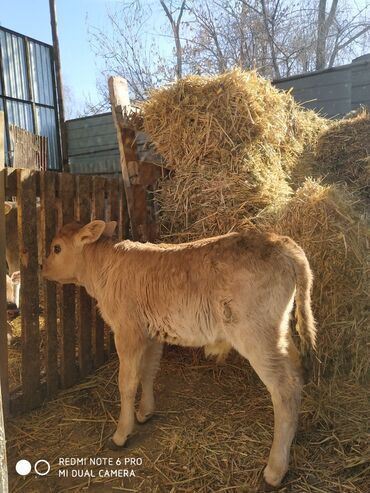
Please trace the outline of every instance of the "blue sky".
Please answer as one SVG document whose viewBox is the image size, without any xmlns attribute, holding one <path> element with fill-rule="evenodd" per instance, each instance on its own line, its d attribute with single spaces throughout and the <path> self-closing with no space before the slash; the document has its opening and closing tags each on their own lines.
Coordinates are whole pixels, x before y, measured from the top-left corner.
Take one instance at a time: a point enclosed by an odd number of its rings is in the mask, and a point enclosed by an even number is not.
<svg viewBox="0 0 370 493">
<path fill-rule="evenodd" d="M 106 14 L 108 10 L 113 11 L 122 0 L 57 0 L 58 27 L 60 40 L 63 80 L 70 96 L 67 110 L 73 106 L 75 115 L 81 112 L 87 99 L 96 104 L 99 99 L 96 88 L 96 81 L 99 74 L 100 60 L 96 59 L 90 48 L 88 37 L 88 27 L 94 26 L 107 32 L 112 31 Z M 47 43 L 51 43 L 51 32 L 49 14 L 49 0 L 1 0 L 0 25 Z M 164 53 L 168 53 L 172 48 L 172 42 L 170 37 L 166 36 L 163 30 L 164 16 L 158 0 L 141 0 L 142 5 L 150 4 L 152 11 L 152 17 L 146 27 L 146 33 L 149 37 L 154 35 L 159 46 Z M 357 5 L 363 7 L 368 0 L 356 0 Z"/>
<path fill-rule="evenodd" d="M 93 101 L 97 101 L 96 84 L 96 79 L 98 75 L 98 63 L 90 49 L 88 38 L 88 25 L 96 26 L 103 29 L 109 29 L 106 13 L 108 9 L 112 9 L 120 0 L 57 0 L 58 29 L 59 33 L 63 78 L 64 82 L 71 92 L 76 106 L 82 109 L 84 101 L 88 96 Z M 41 41 L 48 43 L 52 43 L 49 13 L 49 0 L 16 0 L 8 1 L 2 0 L 0 11 L 0 25 Z"/>
</svg>

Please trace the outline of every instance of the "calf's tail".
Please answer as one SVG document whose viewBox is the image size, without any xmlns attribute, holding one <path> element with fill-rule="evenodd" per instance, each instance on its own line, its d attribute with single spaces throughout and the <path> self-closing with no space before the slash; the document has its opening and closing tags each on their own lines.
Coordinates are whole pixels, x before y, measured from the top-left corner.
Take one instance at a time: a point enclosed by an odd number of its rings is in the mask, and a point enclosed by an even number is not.
<svg viewBox="0 0 370 493">
<path fill-rule="evenodd" d="M 313 280 L 313 275 L 307 258 L 303 250 L 294 241 L 289 239 L 289 241 L 286 245 L 288 249 L 288 255 L 291 259 L 295 274 L 296 280 L 296 293 L 295 297 L 296 307 L 296 328 L 301 340 L 300 350 L 305 382 L 308 381 L 312 368 L 313 354 L 316 348 L 316 329 L 314 317 L 312 312 L 311 299 L 311 295 Z"/>
</svg>

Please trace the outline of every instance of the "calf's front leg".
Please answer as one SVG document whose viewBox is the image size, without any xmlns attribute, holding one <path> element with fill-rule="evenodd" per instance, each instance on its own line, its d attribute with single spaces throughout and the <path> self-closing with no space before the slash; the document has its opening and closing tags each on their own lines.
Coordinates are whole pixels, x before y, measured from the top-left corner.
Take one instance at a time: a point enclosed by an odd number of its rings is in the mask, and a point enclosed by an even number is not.
<svg viewBox="0 0 370 493">
<path fill-rule="evenodd" d="M 145 350 L 145 346 L 142 341 L 133 339 L 131 334 L 131 341 L 129 337 L 116 336 L 115 340 L 117 351 L 119 358 L 119 385 L 121 408 L 117 428 L 112 438 L 112 445 L 120 447 L 125 444 L 134 427 L 135 421 L 135 398 L 140 377 L 140 371 L 143 355 Z"/>
</svg>

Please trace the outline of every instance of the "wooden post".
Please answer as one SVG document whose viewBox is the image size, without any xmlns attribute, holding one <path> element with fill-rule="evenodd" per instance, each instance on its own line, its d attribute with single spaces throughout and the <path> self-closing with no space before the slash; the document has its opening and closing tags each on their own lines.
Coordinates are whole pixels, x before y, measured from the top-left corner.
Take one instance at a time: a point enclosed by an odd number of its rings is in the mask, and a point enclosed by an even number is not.
<svg viewBox="0 0 370 493">
<path fill-rule="evenodd" d="M 113 120 L 116 127 L 118 144 L 119 148 L 121 169 L 127 202 L 127 208 L 130 221 L 133 239 L 137 240 L 136 228 L 134 214 L 134 202 L 133 193 L 129 177 L 127 163 L 125 153 L 125 141 L 123 133 L 124 129 L 124 123 L 123 114 L 125 110 L 130 104 L 128 92 L 128 85 L 126 80 L 120 77 L 110 77 L 108 81 Z"/>
<path fill-rule="evenodd" d="M 9 407 L 8 394 L 8 363 L 7 344 L 6 323 L 6 284 L 5 280 L 6 276 L 5 245 L 5 216 L 4 212 L 5 186 L 5 173 L 4 164 L 5 160 L 4 147 L 4 113 L 0 111 L 0 208 L 0 283 L 0 341 L 0 491 L 4 493 L 8 493 L 8 476 L 7 471 L 6 448 L 4 416 L 8 414 Z"/>
<path fill-rule="evenodd" d="M 19 168 L 16 172 L 17 178 L 17 202 L 18 224 L 21 282 L 20 293 L 22 341 L 22 381 L 23 403 L 24 409 L 30 410 L 41 404 L 40 368 L 40 342 L 39 319 L 39 269 L 38 262 L 37 233 L 36 185 L 36 171 Z"/>
<path fill-rule="evenodd" d="M 54 59 L 56 78 L 56 83 L 58 107 L 59 121 L 61 143 L 62 165 L 63 171 L 69 171 L 68 156 L 67 127 L 66 129 L 65 116 L 64 106 L 63 89 L 62 74 L 60 56 L 59 41 L 57 25 L 56 2 L 55 0 L 49 0 L 50 16 L 53 44 Z"/>
<path fill-rule="evenodd" d="M 6 448 L 5 429 L 4 418 L 2 408 L 2 399 L 1 384 L 0 386 L 0 491 L 3 493 L 8 493 L 8 482 L 7 463 Z"/>
<path fill-rule="evenodd" d="M 79 360 L 80 377 L 85 377 L 91 372 L 92 364 L 92 301 L 84 288 L 80 286 L 77 290 L 78 301 L 77 305 L 78 309 L 77 316 L 79 352 L 78 350 Z M 78 193 L 78 219 L 83 224 L 87 224 L 91 219 L 91 197 L 92 193 L 91 186 L 91 176 L 81 175 L 77 177 Z"/>
<path fill-rule="evenodd" d="M 153 185 L 160 176 L 166 174 L 165 170 L 153 163 L 138 160 L 135 130 L 127 127 L 124 116 L 125 110 L 129 105 L 128 86 L 126 80 L 120 77 L 110 77 L 109 82 L 109 90 L 112 109 L 112 113 L 117 132 L 117 138 L 119 147 L 121 167 L 127 202 L 127 209 L 130 221 L 132 239 L 142 241 L 152 241 L 158 238 L 156 225 L 148 212 L 147 192 L 148 186 Z"/>
<path fill-rule="evenodd" d="M 62 338 L 61 345 L 61 377 L 62 387 L 67 388 L 75 384 L 77 380 L 76 349 L 76 331 L 75 296 L 76 286 L 72 284 L 66 284 L 61 287 L 60 296 L 60 303 L 61 307 L 60 322 Z M 62 221 L 64 225 L 74 221 L 75 215 L 75 190 L 76 176 L 68 173 L 63 173 L 59 175 L 59 193 L 62 204 Z"/>
<path fill-rule="evenodd" d="M 51 281 L 43 280 L 44 300 L 44 314 L 47 337 L 46 348 L 46 367 L 47 395 L 50 397 L 56 394 L 59 385 L 58 366 L 58 359 L 56 356 L 58 352 L 57 329 L 57 298 L 56 283 Z M 41 218 L 41 224 L 43 243 L 43 257 L 50 254 L 48 250 L 56 232 L 57 215 L 55 207 L 56 195 L 56 181 L 57 175 L 52 172 L 45 172 L 40 175 Z"/>
<path fill-rule="evenodd" d="M 104 363 L 104 322 L 97 307 L 96 301 L 94 299 L 93 306 L 93 316 L 92 339 L 94 358 L 94 365 L 96 369 Z M 93 179 L 92 211 L 92 219 L 98 219 L 105 220 L 105 187 L 106 179 L 103 177 L 95 176 Z"/>
</svg>

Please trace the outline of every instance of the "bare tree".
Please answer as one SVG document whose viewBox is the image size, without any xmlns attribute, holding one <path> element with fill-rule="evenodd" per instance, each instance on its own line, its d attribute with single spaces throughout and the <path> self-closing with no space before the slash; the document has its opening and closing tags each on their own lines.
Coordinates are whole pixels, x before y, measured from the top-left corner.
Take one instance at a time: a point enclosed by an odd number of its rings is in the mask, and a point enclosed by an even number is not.
<svg viewBox="0 0 370 493">
<path fill-rule="evenodd" d="M 182 78 L 182 55 L 182 48 L 180 36 L 180 30 L 181 22 L 186 4 L 186 0 L 182 0 L 180 6 L 176 8 L 174 13 L 172 2 L 171 1 L 169 7 L 164 0 L 160 0 L 160 3 L 170 23 L 173 34 L 175 44 L 176 56 L 177 63 L 176 64 L 176 74 L 177 78 Z M 174 18 L 174 14 L 178 10 L 177 20 Z"/>
<path fill-rule="evenodd" d="M 316 70 L 325 68 L 326 64 L 327 54 L 327 42 L 330 30 L 335 20 L 335 17 L 338 5 L 338 0 L 333 0 L 329 12 L 327 13 L 327 0 L 319 0 L 318 10 L 317 29 L 316 56 Z"/>
<path fill-rule="evenodd" d="M 221 73 L 236 66 L 246 69 L 256 68 L 264 77 L 277 78 L 333 66 L 363 53 L 370 38 L 370 0 L 362 0 L 360 8 L 354 0 L 297 0 L 293 3 L 289 0 L 156 0 L 148 1 L 133 0 L 120 3 L 114 11 L 108 12 L 110 31 L 90 27 L 90 40 L 98 59 L 102 62 L 101 73 L 99 85 L 103 103 L 108 105 L 106 82 L 108 75 L 121 75 L 127 79 L 132 96 L 137 99 L 144 99 L 149 89 L 191 73 L 208 74 Z M 90 111 L 103 108 L 93 108 L 89 106 Z"/>
<path fill-rule="evenodd" d="M 109 33 L 102 29 L 90 26 L 89 32 L 91 46 L 95 53 L 103 62 L 101 73 L 104 83 L 110 75 L 118 75 L 127 79 L 131 93 L 135 99 L 144 99 L 147 90 L 162 81 L 158 68 L 160 59 L 155 41 L 146 39 L 142 32 L 142 27 L 151 14 L 151 10 L 147 7 L 142 6 L 140 2 L 132 2 L 128 3 L 122 3 L 117 10 L 106 12 L 111 29 Z M 107 87 L 104 87 L 105 98 L 108 103 Z"/>
<path fill-rule="evenodd" d="M 245 67 L 256 66 L 263 75 L 278 78 L 296 73 L 329 67 L 362 51 L 366 41 L 366 35 L 370 31 L 369 8 L 368 0 L 360 10 L 354 1 L 332 0 L 329 8 L 327 0 L 299 0 L 294 3 L 288 0 L 243 0 L 225 1 L 194 0 L 188 2 L 196 25 L 195 34 L 187 45 L 187 51 L 193 66 L 199 66 L 207 71 L 216 70 L 220 72 L 231 66 L 237 65 Z M 204 63 L 204 57 L 209 64 Z"/>
</svg>

